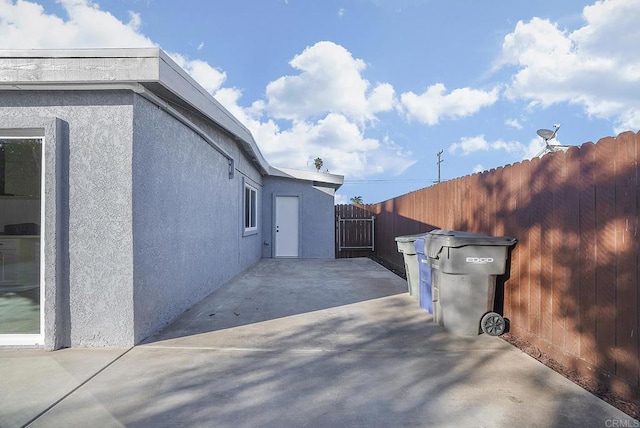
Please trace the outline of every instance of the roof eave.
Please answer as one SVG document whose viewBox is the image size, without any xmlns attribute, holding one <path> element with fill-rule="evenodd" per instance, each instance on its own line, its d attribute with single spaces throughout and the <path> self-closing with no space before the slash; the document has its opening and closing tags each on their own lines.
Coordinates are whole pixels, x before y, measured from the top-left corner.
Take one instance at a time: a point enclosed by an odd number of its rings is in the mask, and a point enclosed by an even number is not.
<svg viewBox="0 0 640 428">
<path fill-rule="evenodd" d="M 269 170 L 269 175 L 276 177 L 308 181 L 327 187 L 331 187 L 336 190 L 340 188 L 344 182 L 344 176 L 335 174 L 315 172 L 278 167 L 273 167 L 271 166 Z"/>
<path fill-rule="evenodd" d="M 224 129 L 233 136 L 235 141 L 263 175 L 268 174 L 270 166 L 261 153 L 250 131 L 163 51 L 155 46 L 151 48 L 117 49 L 30 50 L 0 50 L 0 88 L 10 90 L 27 90 L 58 89 L 75 90 L 112 89 L 132 84 L 140 84 L 153 93 L 152 85 L 159 85 L 175 97 Z M 25 61 L 36 62 L 26 67 Z"/>
</svg>

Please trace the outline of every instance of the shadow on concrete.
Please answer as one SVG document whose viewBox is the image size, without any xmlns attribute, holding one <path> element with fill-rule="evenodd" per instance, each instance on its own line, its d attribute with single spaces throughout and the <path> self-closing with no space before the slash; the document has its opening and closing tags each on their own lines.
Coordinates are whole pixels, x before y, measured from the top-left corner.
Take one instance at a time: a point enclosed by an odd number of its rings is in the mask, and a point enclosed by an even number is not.
<svg viewBox="0 0 640 428">
<path fill-rule="evenodd" d="M 443 332 L 406 292 L 404 280 L 368 259 L 349 259 L 322 261 L 264 259 L 222 287 L 144 345 L 134 347 L 35 420 L 30 427 L 77 426 L 80 421 L 90 421 L 97 426 L 172 426 L 267 427 L 299 426 L 314 427 L 467 426 L 605 426 L 606 420 L 622 421 L 626 416 L 502 340 L 486 336 L 458 337 Z M 69 355 L 80 351 L 69 349 Z"/>
<path fill-rule="evenodd" d="M 353 304 L 364 301 L 406 293 L 407 289 L 406 282 L 366 259 L 332 260 L 264 259 L 215 291 L 206 298 L 192 307 L 160 333 L 147 339 L 142 343 L 151 343 L 156 341 L 233 328 Z"/>
<path fill-rule="evenodd" d="M 135 347 L 95 379 L 41 417 L 33 426 L 46 426 L 90 419 L 101 424 L 133 426 L 169 426 L 264 427 L 301 426 L 315 427 L 464 426 L 597 426 L 620 413 L 503 341 L 486 336 L 464 338 L 445 334 L 403 289 L 405 282 L 369 260 L 331 260 L 335 266 L 322 268 L 323 278 L 310 274 L 317 269 L 300 270 L 306 261 L 263 260 L 195 307 L 148 344 Z M 243 317 L 259 292 L 258 301 L 271 303 L 271 313 Z M 220 320 L 201 319 L 215 308 Z M 304 290 L 304 285 L 318 290 L 317 294 Z M 217 304 L 230 304 L 229 312 Z M 353 282 L 352 289 L 339 278 Z"/>
</svg>

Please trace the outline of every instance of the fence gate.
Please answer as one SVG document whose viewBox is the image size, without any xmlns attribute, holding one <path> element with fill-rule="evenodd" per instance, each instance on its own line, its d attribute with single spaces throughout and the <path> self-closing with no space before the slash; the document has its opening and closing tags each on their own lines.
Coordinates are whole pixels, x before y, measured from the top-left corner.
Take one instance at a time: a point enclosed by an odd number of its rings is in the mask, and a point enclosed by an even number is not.
<svg viewBox="0 0 640 428">
<path fill-rule="evenodd" d="M 360 206 L 350 205 L 335 205 L 336 225 L 336 258 L 368 257 L 375 249 L 375 217 L 366 209 Z"/>
</svg>

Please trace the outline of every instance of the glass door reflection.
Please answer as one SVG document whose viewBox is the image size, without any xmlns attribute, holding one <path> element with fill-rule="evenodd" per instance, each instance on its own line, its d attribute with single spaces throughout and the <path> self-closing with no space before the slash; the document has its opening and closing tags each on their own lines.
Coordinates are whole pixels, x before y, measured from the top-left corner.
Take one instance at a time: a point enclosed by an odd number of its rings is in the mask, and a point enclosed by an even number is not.
<svg viewBox="0 0 640 428">
<path fill-rule="evenodd" d="M 0 134 L 0 335 L 9 334 L 40 334 L 41 323 L 40 298 L 40 242 L 42 157 L 42 140 L 38 138 L 3 138 Z"/>
</svg>

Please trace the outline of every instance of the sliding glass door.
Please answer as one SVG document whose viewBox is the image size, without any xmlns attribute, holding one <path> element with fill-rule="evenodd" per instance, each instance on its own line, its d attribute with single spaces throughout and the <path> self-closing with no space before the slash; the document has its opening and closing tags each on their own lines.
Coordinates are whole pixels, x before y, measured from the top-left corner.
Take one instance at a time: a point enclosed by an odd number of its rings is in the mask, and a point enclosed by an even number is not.
<svg viewBox="0 0 640 428">
<path fill-rule="evenodd" d="M 4 137 L 0 133 L 0 344 L 33 344 L 42 342 L 41 277 L 41 250 L 43 151 L 43 138 Z"/>
</svg>

